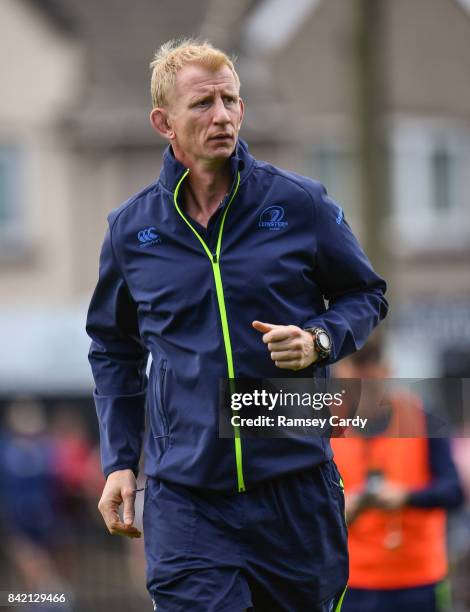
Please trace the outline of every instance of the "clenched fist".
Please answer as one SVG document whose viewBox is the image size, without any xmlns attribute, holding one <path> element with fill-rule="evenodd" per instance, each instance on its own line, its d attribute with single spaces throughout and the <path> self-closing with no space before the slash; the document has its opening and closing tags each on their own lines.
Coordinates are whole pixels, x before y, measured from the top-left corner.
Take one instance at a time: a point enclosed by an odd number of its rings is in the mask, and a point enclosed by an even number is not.
<svg viewBox="0 0 470 612">
<path fill-rule="evenodd" d="M 319 354 L 315 351 L 312 334 L 294 325 L 276 325 L 253 320 L 252 326 L 257 330 L 263 334 L 262 340 L 266 345 L 276 366 L 281 369 L 294 370 L 304 369 L 317 361 Z"/>
</svg>

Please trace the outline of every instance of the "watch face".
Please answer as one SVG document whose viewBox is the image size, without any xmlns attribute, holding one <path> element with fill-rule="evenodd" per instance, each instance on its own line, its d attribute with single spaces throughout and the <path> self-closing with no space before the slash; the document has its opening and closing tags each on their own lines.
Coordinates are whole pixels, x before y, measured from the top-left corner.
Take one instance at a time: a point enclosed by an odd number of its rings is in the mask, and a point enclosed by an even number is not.
<svg viewBox="0 0 470 612">
<path fill-rule="evenodd" d="M 319 332 L 316 337 L 318 343 L 324 350 L 328 350 L 330 347 L 330 341 L 328 335 L 324 332 Z"/>
</svg>

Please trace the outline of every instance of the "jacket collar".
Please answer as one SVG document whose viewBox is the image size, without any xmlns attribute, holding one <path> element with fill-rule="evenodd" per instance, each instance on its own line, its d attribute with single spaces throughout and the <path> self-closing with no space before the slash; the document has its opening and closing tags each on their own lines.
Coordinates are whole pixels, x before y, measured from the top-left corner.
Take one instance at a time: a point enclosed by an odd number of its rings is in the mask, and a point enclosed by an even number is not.
<svg viewBox="0 0 470 612">
<path fill-rule="evenodd" d="M 184 165 L 179 162 L 174 156 L 171 146 L 167 145 L 163 155 L 163 164 L 159 178 L 160 183 L 169 191 L 174 192 L 177 184 L 187 169 Z M 255 159 L 248 153 L 248 146 L 243 140 L 238 139 L 235 149 L 230 158 L 230 162 L 233 175 L 240 170 L 240 182 L 243 182 L 244 177 L 248 174 Z"/>
</svg>

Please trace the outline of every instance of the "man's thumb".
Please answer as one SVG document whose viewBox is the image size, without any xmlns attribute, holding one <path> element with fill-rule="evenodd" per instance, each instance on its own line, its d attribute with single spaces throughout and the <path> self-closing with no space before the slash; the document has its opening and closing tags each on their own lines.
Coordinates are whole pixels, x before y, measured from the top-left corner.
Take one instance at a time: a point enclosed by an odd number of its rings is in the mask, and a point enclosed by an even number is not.
<svg viewBox="0 0 470 612">
<path fill-rule="evenodd" d="M 270 331 L 276 327 L 275 325 L 258 321 L 253 321 L 252 324 L 253 328 L 257 330 L 262 333 L 266 333 Z"/>
</svg>

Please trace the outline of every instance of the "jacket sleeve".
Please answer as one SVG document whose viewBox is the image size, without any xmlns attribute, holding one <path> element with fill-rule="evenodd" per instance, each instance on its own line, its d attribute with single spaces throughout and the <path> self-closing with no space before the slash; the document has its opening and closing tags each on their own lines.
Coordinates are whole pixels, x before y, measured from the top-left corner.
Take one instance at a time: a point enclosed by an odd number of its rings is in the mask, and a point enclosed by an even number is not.
<svg viewBox="0 0 470 612">
<path fill-rule="evenodd" d="M 99 424 L 102 469 L 106 478 L 113 471 L 129 468 L 137 474 L 144 429 L 147 380 L 146 369 L 148 354 L 139 336 L 136 304 L 132 299 L 117 262 L 111 239 L 111 232 L 108 228 L 101 251 L 99 269 L 99 279 L 89 307 L 86 330 L 92 340 L 89 355 L 89 359 L 95 383 L 94 398 Z"/>
<path fill-rule="evenodd" d="M 443 508 L 447 510 L 455 509 L 462 505 L 464 501 L 464 495 L 458 472 L 452 457 L 450 442 L 447 438 L 428 438 L 429 450 L 429 457 L 431 477 L 430 483 L 424 488 L 409 492 L 408 505 L 421 508 Z"/>
<path fill-rule="evenodd" d="M 388 304 L 384 296 L 386 289 L 386 282 L 376 274 L 345 219 L 342 209 L 328 197 L 325 189 L 322 185 L 317 195 L 313 196 L 314 210 L 314 230 L 317 237 L 316 259 L 314 263 L 314 277 L 324 297 L 328 302 L 328 308 L 325 313 L 316 316 L 305 322 L 304 327 L 322 327 L 328 332 L 332 340 L 332 352 L 326 363 L 331 364 L 361 348 L 376 325 L 385 317 L 388 310 Z"/>
</svg>

